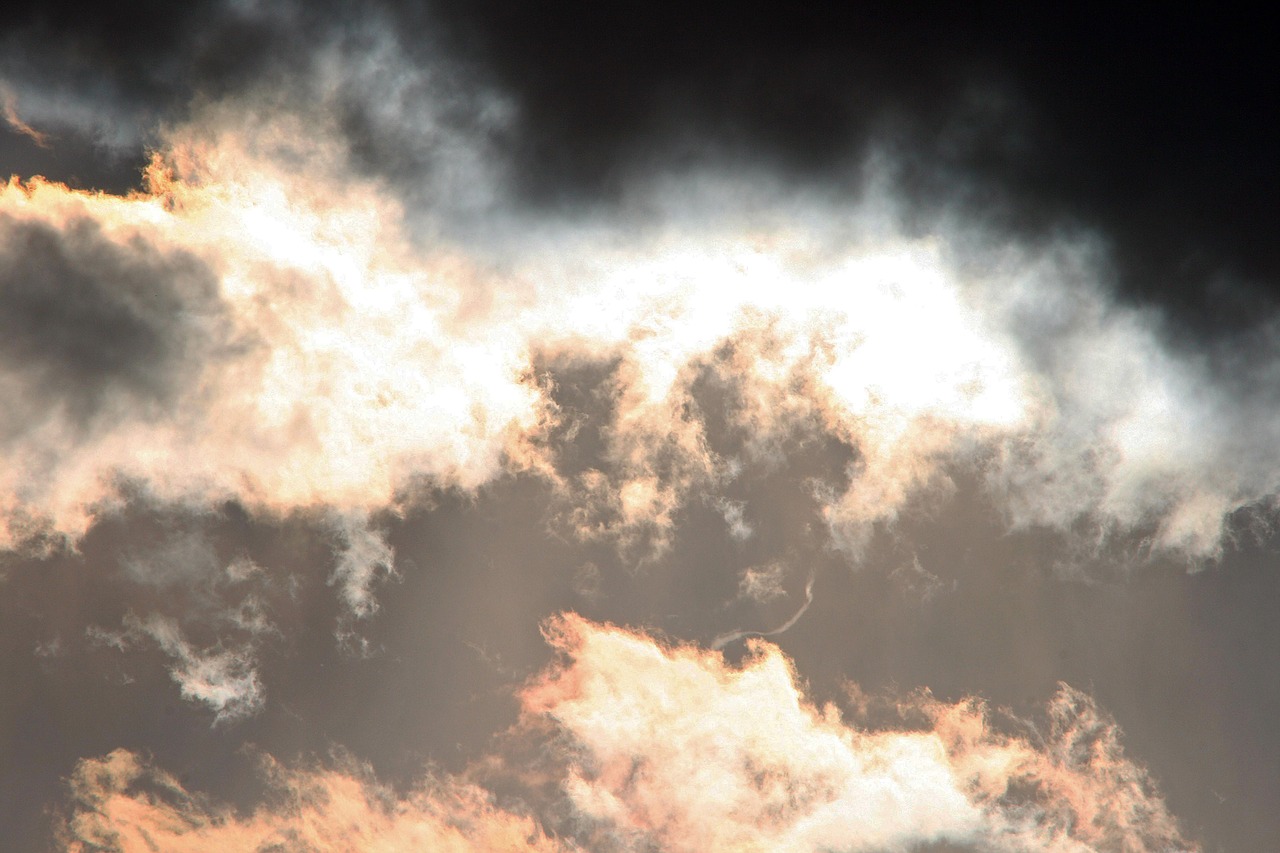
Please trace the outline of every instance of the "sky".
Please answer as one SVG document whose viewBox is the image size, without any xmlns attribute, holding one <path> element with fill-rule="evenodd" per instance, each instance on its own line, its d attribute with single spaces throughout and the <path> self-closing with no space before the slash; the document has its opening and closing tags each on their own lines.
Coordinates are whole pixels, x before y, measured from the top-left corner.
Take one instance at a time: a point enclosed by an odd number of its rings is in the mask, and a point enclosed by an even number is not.
<svg viewBox="0 0 1280 853">
<path fill-rule="evenodd" d="M 0 831 L 7 849 L 39 851 L 482 851 L 1253 852 L 1280 847 L 1280 568 L 1280 247 L 1280 127 L 1263 23 L 1224 14 L 901 9 L 889 4 L 378 2 L 52 3 L 9 4 L 0 29 L 0 351 Z"/>
</svg>

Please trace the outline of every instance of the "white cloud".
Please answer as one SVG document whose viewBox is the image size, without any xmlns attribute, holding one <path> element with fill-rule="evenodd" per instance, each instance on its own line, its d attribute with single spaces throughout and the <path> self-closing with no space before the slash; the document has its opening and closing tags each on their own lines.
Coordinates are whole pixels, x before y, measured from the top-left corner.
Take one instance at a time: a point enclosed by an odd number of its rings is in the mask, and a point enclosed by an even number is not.
<svg viewBox="0 0 1280 853">
<path fill-rule="evenodd" d="M 260 849 L 273 844 L 316 850 L 431 850 L 758 851 L 805 853 L 904 850 L 939 841 L 1010 853 L 1083 853 L 1196 850 L 1181 834 L 1146 772 L 1123 756 L 1117 728 L 1086 695 L 1063 686 L 1039 726 L 969 700 L 946 704 L 925 693 L 886 700 L 896 722 L 859 726 L 871 702 L 854 688 L 853 716 L 808 701 L 787 658 L 774 646 L 758 640 L 740 667 L 728 665 L 719 653 L 690 646 L 666 646 L 643 634 L 589 622 L 570 613 L 550 623 L 547 636 L 561 658 L 520 691 L 523 718 L 500 751 L 481 759 L 460 777 L 436 776 L 406 795 L 384 789 L 359 765 L 293 771 L 268 762 L 274 805 L 238 813 L 211 804 L 126 750 L 81 762 L 71 780 L 72 799 L 61 827 L 63 845 L 73 851 L 114 838 L 127 849 L 146 842 L 170 850 Z M 525 790 L 525 804 L 499 807 L 487 791 L 470 780 L 505 779 L 506 790 Z M 184 642 L 160 622 L 145 628 L 181 654 Z"/>
<path fill-rule="evenodd" d="M 930 237 L 910 237 L 895 228 L 893 189 L 884 187 L 847 206 L 784 190 L 765 175 L 715 173 L 634 190 L 660 212 L 640 227 L 626 215 L 529 221 L 504 195 L 502 174 L 445 114 L 391 109 L 378 100 L 450 98 L 375 25 L 359 39 L 324 45 L 308 82 L 283 79 L 231 99 L 204 103 L 163 135 L 144 193 L 114 198 L 36 180 L 0 189 L 0 231 L 65 241 L 90 229 L 95 253 L 117 259 L 116 270 L 180 268 L 190 281 L 169 295 L 197 348 L 155 335 L 173 364 L 155 376 L 128 362 L 90 397 L 98 408 L 85 415 L 66 400 L 7 416 L 0 507 L 11 546 L 41 517 L 74 539 L 115 499 L 120 477 L 143 483 L 162 501 L 227 499 L 274 511 L 320 504 L 351 520 L 392 505 L 423 481 L 471 490 L 513 471 L 534 472 L 555 484 L 567 527 L 583 538 L 613 541 L 639 561 L 665 548 L 694 496 L 723 511 L 734 537 L 752 529 L 724 489 L 748 468 L 775 467 L 813 436 L 842 444 L 854 455 L 846 489 L 832 472 L 825 507 L 834 543 L 857 559 L 876 523 L 889 522 L 921 491 L 947 487 L 946 463 L 976 465 L 1011 524 L 1149 531 L 1152 546 L 1199 559 L 1217 552 L 1225 513 L 1273 495 L 1280 477 L 1269 404 L 1165 346 L 1150 316 L 1116 305 L 1104 288 L 1105 267 L 1089 238 L 1069 237 L 1032 249 L 938 214 Z M 603 449 L 586 471 L 561 471 L 551 382 L 537 368 L 612 363 L 610 398 L 593 416 Z M 422 140 L 412 168 L 442 182 L 438 203 L 361 172 L 331 109 L 346 102 L 367 107 L 381 134 Z M 354 614 L 373 612 L 372 581 L 391 557 L 375 540 L 355 535 L 334 582 Z M 723 423 L 712 424 L 698 408 L 697 383 L 710 376 L 727 394 Z M 98 309 L 118 311 L 133 282 L 94 281 Z M 19 388 L 40 365 L 25 357 L 20 365 L 0 364 L 0 388 Z M 449 230 L 481 209 L 501 228 Z M 169 328 L 143 312 L 135 318 L 144 331 Z M 65 260 L 79 270 L 92 266 L 73 251 Z M 498 98 L 485 121 L 505 122 Z M 87 325 L 73 317 L 67 335 Z"/>
<path fill-rule="evenodd" d="M 863 730 L 845 721 L 835 706 L 816 707 L 804 697 L 788 660 L 775 647 L 759 640 L 741 669 L 728 666 L 719 654 L 690 647 L 665 647 L 640 634 L 587 622 L 571 614 L 552 623 L 547 636 L 563 656 L 562 664 L 535 681 L 522 693 L 526 714 L 551 718 L 571 739 L 564 790 L 597 834 L 624 849 L 805 851 L 902 849 L 942 840 L 1005 851 L 1190 850 L 1142 769 L 1123 758 L 1115 726 L 1084 695 L 1065 687 L 1050 707 L 1050 724 L 1036 741 L 999 733 L 981 702 L 941 703 L 924 694 L 900 706 L 928 721 L 921 730 Z"/>
<path fill-rule="evenodd" d="M 151 638 L 173 662 L 169 674 L 179 686 L 183 698 L 202 703 L 215 713 L 214 724 L 232 721 L 257 713 L 265 700 L 265 694 L 257 669 L 256 651 L 250 643 L 227 646 L 222 643 L 203 649 L 193 646 L 184 636 L 176 620 L 157 614 L 139 618 L 130 614 L 124 622 L 130 636 Z"/>
</svg>

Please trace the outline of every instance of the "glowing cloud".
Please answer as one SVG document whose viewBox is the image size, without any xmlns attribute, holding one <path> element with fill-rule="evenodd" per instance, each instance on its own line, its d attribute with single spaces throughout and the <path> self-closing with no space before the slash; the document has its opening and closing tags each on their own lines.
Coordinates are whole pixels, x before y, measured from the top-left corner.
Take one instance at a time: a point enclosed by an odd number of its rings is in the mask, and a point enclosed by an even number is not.
<svg viewBox="0 0 1280 853">
<path fill-rule="evenodd" d="M 81 763 L 71 781 L 72 802 L 60 830 L 64 849 L 79 851 L 111 843 L 123 851 L 158 846 L 167 850 L 263 849 L 273 844 L 308 850 L 353 849 L 707 851 L 882 851 L 942 842 L 1000 851 L 1191 851 L 1143 770 L 1123 757 L 1116 728 L 1085 696 L 1064 686 L 1051 705 L 1045 729 L 991 711 L 976 699 L 947 705 L 924 694 L 897 700 L 893 727 L 861 728 L 846 721 L 834 705 L 817 708 L 803 696 L 790 663 L 777 648 L 758 640 L 742 667 L 730 667 L 716 651 L 663 645 L 644 635 L 566 615 L 550 623 L 547 636 L 563 658 L 521 692 L 525 720 L 513 734 L 543 758 L 533 767 L 516 755 L 494 754 L 468 771 L 475 778 L 535 779 L 528 792 L 529 815 L 499 808 L 483 787 L 439 776 L 405 797 L 383 790 L 360 767 L 290 772 L 268 763 L 277 804 L 242 817 L 211 805 L 125 750 Z M 562 841 L 539 827 L 557 825 Z"/>
<path fill-rule="evenodd" d="M 1201 554 L 1214 549 L 1223 512 L 1266 493 L 1271 484 L 1246 471 L 1218 473 L 1222 453 L 1191 441 L 1177 412 L 1211 398 L 1202 379 L 1160 349 L 1136 318 L 1104 311 L 1101 292 L 1075 282 L 1073 323 L 1050 330 L 1060 351 L 1044 365 L 1018 341 L 1046 322 L 1038 300 L 1062 308 L 1067 286 L 1037 257 L 974 284 L 947 266 L 945 246 L 925 243 L 832 246 L 830 237 L 782 228 L 738 235 L 715 226 L 700 234 L 640 236 L 626 250 L 582 240 L 532 252 L 507 270 L 446 243 L 416 249 L 404 229 L 405 211 L 373 182 L 351 180 L 334 136 L 299 115 L 266 118 L 225 105 L 199 124 L 176 132 L 149 172 L 149 194 L 125 198 L 85 194 L 39 181 L 9 184 L 0 197 L 7 275 L 1 292 L 17 309 L 38 310 L 31 271 L 61 264 L 65 293 L 40 342 L 9 336 L 4 382 L 34 401 L 6 419 L 11 464 L 3 482 L 9 525 L 35 514 L 75 536 L 116 475 L 139 478 L 170 500 L 230 493 L 274 507 L 323 503 L 360 512 L 387 504 L 419 475 L 472 488 L 514 467 L 555 475 L 556 448 L 543 440 L 556 415 L 535 366 L 556 364 L 619 360 L 604 466 L 562 482 L 581 535 L 622 535 L 649 527 L 663 538 L 693 487 L 714 489 L 734 476 L 734 466 L 776 458 L 791 434 L 817 430 L 848 444 L 859 453 L 851 487 L 828 497 L 836 540 L 856 555 L 869 522 L 889 518 L 951 458 L 976 442 L 994 445 L 1002 462 L 992 473 L 1018 523 L 1061 523 L 1090 512 L 1127 526 L 1160 517 L 1159 543 Z M 691 395 L 695 379 L 714 375 L 735 393 L 730 426 L 744 437 L 736 459 L 713 453 Z M 102 324 L 131 331 L 127 351 L 93 343 Z M 84 384 L 84 394 L 60 399 L 41 387 L 70 388 Z"/>
<path fill-rule="evenodd" d="M 1035 739 L 999 733 L 980 701 L 949 705 L 923 696 L 904 702 L 899 713 L 918 716 L 925 725 L 916 731 L 867 731 L 847 724 L 833 705 L 817 708 L 802 695 L 790 664 L 777 648 L 759 640 L 740 670 L 727 666 L 719 654 L 690 647 L 664 647 L 645 636 L 567 616 L 552 623 L 547 637 L 565 657 L 563 664 L 531 684 L 522 695 L 527 714 L 548 716 L 570 736 L 573 746 L 563 789 L 590 826 L 590 842 L 623 849 L 804 851 L 901 849 L 941 839 L 988 849 L 1054 851 L 1189 849 L 1142 770 L 1123 758 L 1114 724 L 1099 714 L 1089 698 L 1065 687 L 1051 707 L 1049 730 Z"/>
<path fill-rule="evenodd" d="M 288 772 L 278 769 L 273 778 L 283 805 L 275 810 L 265 808 L 246 818 L 210 806 L 184 789 L 174 778 L 152 767 L 133 753 L 119 750 L 103 758 L 81 762 L 71 782 L 75 813 L 60 827 L 60 846 L 73 853 L 104 849 L 127 851 L 160 849 L 182 853 L 240 850 L 379 851 L 429 850 L 450 853 L 486 853 L 490 851 L 542 853 L 570 849 L 544 836 L 530 819 L 498 809 L 483 791 L 461 784 L 439 782 L 402 799 L 371 783 L 358 769 L 353 771 Z"/>
<path fill-rule="evenodd" d="M 5 639 L 25 686 L 0 710 L 51 784 L 80 760 L 58 842 L 68 849 L 362 849 L 682 851 L 906 851 L 931 845 L 1061 853 L 1191 849 L 1144 770 L 1124 756 L 1115 722 L 1065 684 L 1036 723 L 973 699 L 951 703 L 923 694 L 820 706 L 770 636 L 807 644 L 826 626 L 873 639 L 814 668 L 835 678 L 874 657 L 899 676 L 946 643 L 926 669 L 984 676 L 1011 660 L 1007 697 L 1031 671 L 1094 675 L 1104 697 L 1148 658 L 1093 653 L 1142 610 L 1128 595 L 1064 596 L 1046 580 L 1014 588 L 999 560 L 1126 571 L 1153 557 L 1195 566 L 1220 555 L 1249 509 L 1273 528 L 1280 489 L 1280 351 L 1275 327 L 1198 353 L 1113 291 L 1106 233 L 1060 230 L 1048 203 L 1039 230 L 998 224 L 1079 165 L 1062 165 L 1019 197 L 1018 176 L 1041 142 L 1033 95 L 997 81 L 959 81 L 890 142 L 905 168 L 866 135 L 902 93 L 927 93 L 950 58 L 893 95 L 830 99 L 849 114 L 758 133 L 827 99 L 787 94 L 838 60 L 788 37 L 785 76 L 731 69 L 744 50 L 669 52 L 704 83 L 655 76 L 605 37 L 596 96 L 560 114 L 570 63 L 519 76 L 544 51 L 505 43 L 524 12 L 469 25 L 471 3 L 386 4 L 341 14 L 314 4 L 215 0 L 157 15 L 79 17 L 68 5 L 0 34 L 0 140 L 22 160 L 64 170 L 68 185 L 25 173 L 0 182 L 0 579 L 13 594 Z M 242 734 L 296 745 L 348 738 L 374 763 L 402 744 L 357 727 L 376 719 L 441 740 L 410 745 L 466 766 L 409 790 L 382 788 L 364 766 L 268 770 L 274 798 L 252 812 L 214 806 L 132 752 L 110 751 L 145 714 L 90 727 L 78 712 L 41 724 L 69 692 L 119 690 L 164 723 L 146 734 L 157 750 L 214 722 L 185 760 L 197 761 Z M 1202 634 L 1229 617 L 1197 599 L 1176 637 L 1212 636 L 1178 673 L 1192 679 L 1223 657 L 1239 663 L 1202 711 L 1268 699 L 1247 633 Z M 543 672 L 533 625 L 575 603 L 597 615 L 703 638 L 700 648 L 566 614 L 546 624 L 558 661 Z M 557 155 L 598 154 L 614 195 L 559 193 Z M 948 211 L 949 169 L 992 159 L 996 176 Z M 134 192 L 76 190 L 77 149 L 104 185 L 125 186 L 120 163 L 148 162 Z M 1232 808 L 1257 792 L 1252 769 L 1231 782 Z M 1220 739 L 1226 769 L 1256 727 Z M 1008 191 L 1011 205 L 978 222 L 977 202 Z M 890 592 L 842 609 L 832 589 Z M 790 147 L 829 151 L 808 165 L 777 157 Z M 1144 695 L 1148 743 L 1168 744 Z M 402 692 L 406 671 L 439 680 Z M 1211 803 L 1191 820 L 1230 823 Z M 741 104 L 764 81 L 768 104 Z"/>
<path fill-rule="evenodd" d="M 164 130 L 140 192 L 125 196 L 80 192 L 36 177 L 0 188 L 0 389 L 12 403 L 0 417 L 0 546 L 16 549 L 58 533 L 73 541 L 124 500 L 131 483 L 164 504 L 203 506 L 230 499 L 265 515 L 316 507 L 342 543 L 330 580 L 353 620 L 376 613 L 378 580 L 395 574 L 394 553 L 368 521 L 374 512 L 410 504 L 423 484 L 472 491 L 512 473 L 539 477 L 554 488 L 553 526 L 579 540 L 609 542 L 634 566 L 663 553 L 693 502 L 719 509 L 731 538 L 747 542 L 756 508 L 727 494 L 744 471 L 773 470 L 814 440 L 845 450 L 844 460 L 811 481 L 833 544 L 857 564 L 873 532 L 925 493 L 949 490 L 948 471 L 964 470 L 981 482 L 1009 525 L 1135 537 L 1149 550 L 1200 560 L 1218 553 L 1228 513 L 1274 496 L 1280 475 L 1268 401 L 1249 397 L 1249 376 L 1231 385 L 1163 344 L 1150 318 L 1112 304 L 1088 240 L 1065 240 L 1033 251 L 938 216 L 932 237 L 908 237 L 895 227 L 891 202 L 873 192 L 849 206 L 779 191 L 762 178 L 747 212 L 731 213 L 753 175 L 704 175 L 682 190 L 660 184 L 636 190 L 670 196 L 640 225 L 622 215 L 530 222 L 503 196 L 502 163 L 487 164 L 453 127 L 428 127 L 441 143 L 421 165 L 424 185 L 453 188 L 434 200 L 363 172 L 337 118 L 343 103 L 374 105 L 385 66 L 426 81 L 385 32 L 358 46 L 329 46 L 315 55 L 313 72 L 193 108 L 187 119 Z M 558 382 L 584 365 L 603 374 L 594 407 L 571 416 L 557 402 Z M 584 421 L 600 440 L 583 465 L 566 464 Z M 373 111 L 384 130 L 400 129 L 394 111 Z M 197 660 L 168 643 L 186 673 Z M 359 651 L 361 642 L 345 623 L 341 640 Z"/>
<path fill-rule="evenodd" d="M 74 538 L 112 497 L 115 478 L 142 480 L 162 499 L 202 501 L 225 495 L 273 509 L 322 504 L 356 516 L 390 504 L 422 478 L 470 489 L 517 469 L 549 477 L 567 500 L 563 516 L 576 535 L 661 551 L 693 490 L 708 492 L 737 537 L 750 536 L 740 506 L 715 495 L 747 465 L 777 465 L 797 437 L 825 435 L 857 453 L 846 487 L 821 486 L 835 543 L 857 557 L 873 522 L 889 520 L 919 491 L 938 484 L 942 463 L 979 464 L 1013 523 L 1068 526 L 1081 517 L 1122 529 L 1153 527 L 1153 544 L 1197 557 L 1215 552 L 1225 512 L 1273 493 L 1278 468 L 1259 442 L 1240 452 L 1207 411 L 1241 412 L 1203 370 L 1167 352 L 1143 316 L 1110 305 L 1084 241 L 1030 253 L 939 217 L 935 238 L 909 239 L 894 231 L 875 194 L 846 211 L 811 199 L 781 198 L 753 213 L 631 229 L 626 221 L 527 225 L 501 207 L 499 163 L 487 174 L 462 145 L 445 145 L 427 174 L 465 172 L 503 227 L 495 234 L 446 237 L 453 204 L 401 195 L 375 177 L 356 177 L 352 152 L 324 105 L 373 95 L 364 83 L 341 80 L 323 54 L 305 90 L 320 103 L 304 110 L 288 84 L 205 105 L 168 132 L 147 173 L 147 191 L 124 198 L 79 192 L 34 178 L 0 190 L 0 295 L 15 326 L 0 352 L 0 383 L 21 405 L 0 423 L 10 463 L 0 477 L 0 499 L 11 545 L 43 518 Z M 557 371 L 580 364 L 612 364 L 611 406 L 598 426 L 605 448 L 589 471 L 558 470 L 563 438 L 554 398 Z M 710 379 L 726 392 L 729 451 L 698 410 L 696 386 Z M 358 612 L 370 607 L 359 580 L 373 570 L 343 570 L 342 589 Z M 720 176 L 695 184 L 705 206 L 741 183 Z M 402 62 L 386 38 L 373 41 L 386 63 Z"/>
</svg>

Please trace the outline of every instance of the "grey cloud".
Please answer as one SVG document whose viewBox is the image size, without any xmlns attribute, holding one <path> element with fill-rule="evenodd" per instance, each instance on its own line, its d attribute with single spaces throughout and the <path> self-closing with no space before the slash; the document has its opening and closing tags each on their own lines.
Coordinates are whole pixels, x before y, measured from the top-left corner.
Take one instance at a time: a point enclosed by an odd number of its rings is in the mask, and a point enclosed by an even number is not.
<svg viewBox="0 0 1280 853">
<path fill-rule="evenodd" d="M 739 596 L 761 603 L 766 603 L 783 596 L 782 582 L 786 573 L 786 567 L 782 563 L 775 562 L 760 566 L 751 566 L 742 571 L 739 587 Z"/>
<path fill-rule="evenodd" d="M 152 144 L 155 124 L 182 119 L 192 101 L 240 95 L 268 80 L 324 74 L 316 55 L 342 69 L 314 92 L 335 108 L 363 170 L 392 178 L 396 190 L 420 203 L 484 176 L 465 164 L 476 155 L 510 164 L 511 204 L 541 215 L 626 206 L 633 185 L 664 175 L 686 180 L 708 165 L 755 165 L 796 185 L 857 191 L 837 175 L 878 147 L 897 160 L 901 194 L 915 213 L 958 204 L 966 216 L 1000 223 L 1020 240 L 1041 238 L 1065 222 L 1094 222 L 1118 238 L 1119 285 L 1127 295 L 1175 314 L 1180 329 L 1202 341 L 1256 325 L 1259 305 L 1276 306 L 1265 285 L 1278 269 L 1260 210 L 1274 210 L 1274 180 L 1268 167 L 1276 126 L 1267 121 L 1266 46 L 1249 27 L 1185 12 L 1158 20 L 1112 16 L 1103 27 L 1083 12 L 1064 12 L 1050 24 L 1031 11 L 1005 16 L 826 9 L 713 3 L 696 13 L 659 3 L 642 16 L 580 4 L 407 3 L 387 0 L 354 4 L 205 2 L 89 11 L 67 2 L 18 4 L 8 16 L 1 68 L 35 122 L 51 120 L 122 146 Z M 460 210 L 484 193 L 464 192 Z"/>
<path fill-rule="evenodd" d="M 376 582 L 395 577 L 394 552 L 382 532 L 373 528 L 370 518 L 339 514 L 334 517 L 332 525 L 337 535 L 336 565 L 327 583 L 338 587 L 340 595 L 356 619 L 372 616 L 379 606 L 373 590 Z"/>
<path fill-rule="evenodd" d="M 114 241 L 91 219 L 72 220 L 64 226 L 5 217 L 0 220 L 0 366 L 7 384 L 20 383 L 3 421 L 9 438 L 46 418 L 62 415 L 80 429 L 91 428 L 97 419 L 139 418 L 164 408 L 190 388 L 193 378 L 227 341 L 228 321 L 220 301 L 218 280 L 205 264 L 188 254 L 160 249 L 141 237 Z"/>
<path fill-rule="evenodd" d="M 302 734 L 306 749 L 324 753 L 330 742 L 350 739 L 325 723 L 312 729 L 298 720 L 328 715 L 323 702 L 310 708 L 307 695 L 320 684 L 322 693 L 337 693 L 330 675 L 343 682 L 355 665 L 334 636 L 349 612 L 327 581 L 335 566 L 340 543 L 323 518 L 303 513 L 284 518 L 251 514 L 233 503 L 215 508 L 165 504 L 135 492 L 99 515 L 73 551 L 64 543 L 43 554 L 7 552 L 0 557 L 0 643 L 6 689 L 0 699 L 0 728 L 11 734 L 0 747 L 0 824 L 15 849 L 40 849 L 49 840 L 45 805 L 61 797 L 62 782 L 80 757 L 107 753 L 123 744 L 144 745 L 199 788 L 233 800 L 256 787 L 253 762 L 237 749 L 255 737 L 291 749 L 303 748 L 292 737 Z M 338 702 L 332 722 L 351 712 Z M 174 563 L 185 554 L 197 557 L 190 563 Z"/>
<path fill-rule="evenodd" d="M 228 646 L 222 642 L 207 648 L 194 647 L 184 636 L 176 620 L 155 614 L 140 618 L 130 615 L 125 618 L 125 628 L 131 638 L 149 637 L 173 662 L 169 669 L 184 698 L 204 704 L 215 713 L 214 725 L 236 720 L 256 713 L 265 701 L 264 689 L 257 668 L 256 652 L 250 645 Z"/>
<path fill-rule="evenodd" d="M 132 582 L 163 587 L 181 584 L 192 586 L 211 581 L 220 567 L 218 557 L 211 544 L 200 530 L 178 530 L 148 548 L 139 548 L 123 558 L 121 564 L 124 573 Z M 240 577 L 241 573 L 238 568 L 234 573 L 228 570 L 228 576 Z"/>
<path fill-rule="evenodd" d="M 252 4 L 205 0 L 178 7 L 150 3 L 121 8 L 85 9 L 69 3 L 18 4 L 6 13 L 0 76 L 18 96 L 27 120 L 50 132 L 56 144 L 59 133 L 69 130 L 94 139 L 99 145 L 126 154 L 154 141 L 155 125 L 180 113 L 196 94 L 215 95 L 234 91 L 301 56 L 318 18 L 305 14 L 307 3 Z"/>
</svg>

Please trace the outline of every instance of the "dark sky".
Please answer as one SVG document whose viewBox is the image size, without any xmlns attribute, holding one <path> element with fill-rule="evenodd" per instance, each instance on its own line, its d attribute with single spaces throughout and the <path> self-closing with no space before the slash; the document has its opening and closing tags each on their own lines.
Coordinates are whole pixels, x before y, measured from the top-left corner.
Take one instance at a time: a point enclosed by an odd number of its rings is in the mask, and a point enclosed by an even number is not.
<svg viewBox="0 0 1280 853">
<path fill-rule="evenodd" d="M 1195 327 L 1225 334 L 1258 319 L 1251 299 L 1267 297 L 1280 266 L 1271 231 L 1280 179 L 1273 155 L 1280 138 L 1272 103 L 1276 82 L 1262 20 L 1222 11 L 1105 12 L 1072 8 L 1041 14 L 986 7 L 921 12 L 883 3 L 826 8 L 778 3 L 686 4 L 448 2 L 331 8 L 331 4 L 306 4 L 279 16 L 253 4 L 42 4 L 5 13 L 10 74 L 72 97 L 100 100 L 115 135 L 144 144 L 156 122 L 182 115 L 192 98 L 221 96 L 306 63 L 306 53 L 340 26 L 352 30 L 374 14 L 387 17 L 409 50 L 427 62 L 447 51 L 460 87 L 488 83 L 513 100 L 517 118 L 499 147 L 518 164 L 513 180 L 527 204 L 609 204 L 636 172 L 676 171 L 721 158 L 765 162 L 792 180 L 822 186 L 876 146 L 899 157 L 903 190 L 922 205 L 961 204 L 974 214 L 1032 234 L 1063 227 L 1098 228 L 1110 239 L 1123 286 Z M 103 152 L 66 127 L 58 145 L 42 152 L 10 133 L 4 152 L 18 174 L 42 173 L 114 190 L 134 183 L 143 145 Z M 346 128 L 374 171 L 405 165 L 358 116 L 359 105 L 351 105 Z"/>
<path fill-rule="evenodd" d="M 0 829 L 11 850 L 133 850 L 142 838 L 187 849 L 441 848 L 466 826 L 475 849 L 702 850 L 753 844 L 776 850 L 1266 850 L 1280 846 L 1280 667 L 1276 326 L 1280 299 L 1280 128 L 1264 24 L 1224 13 L 1094 13 L 785 4 L 441 3 L 10 4 L 0 20 L 0 166 L 15 177 L 0 199 L 0 490 Z M 306 834 L 321 824 L 351 808 L 366 835 Z M 775 664 L 793 680 L 752 679 Z"/>
</svg>

